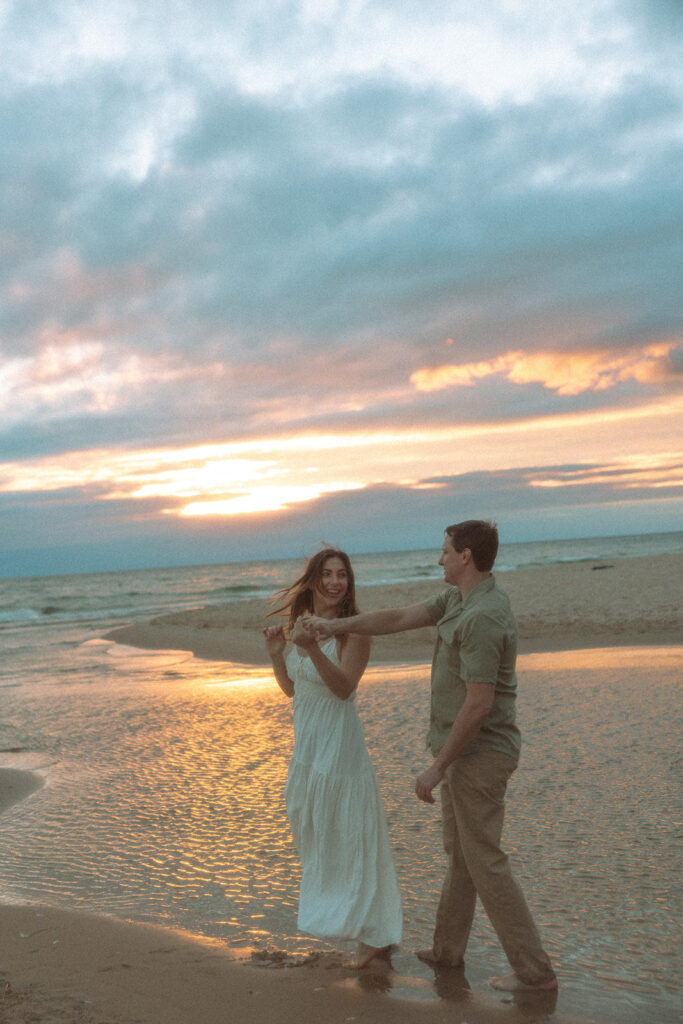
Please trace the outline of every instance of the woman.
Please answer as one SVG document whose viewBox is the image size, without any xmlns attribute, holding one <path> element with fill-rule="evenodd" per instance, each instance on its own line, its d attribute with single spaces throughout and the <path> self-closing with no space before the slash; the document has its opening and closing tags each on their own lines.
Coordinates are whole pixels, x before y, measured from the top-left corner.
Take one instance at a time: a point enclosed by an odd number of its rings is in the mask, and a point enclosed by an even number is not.
<svg viewBox="0 0 683 1024">
<path fill-rule="evenodd" d="M 298 920 L 299 930 L 319 938 L 358 941 L 358 954 L 353 966 L 363 967 L 379 956 L 387 957 L 391 946 L 400 941 L 402 930 L 401 903 L 380 794 L 355 704 L 356 689 L 369 660 L 370 639 L 352 634 L 319 642 L 303 625 L 303 618 L 311 614 L 329 619 L 357 614 L 354 575 L 347 553 L 327 547 L 312 557 L 300 579 L 277 595 L 285 600 L 277 612 L 288 614 L 288 630 L 276 625 L 263 630 L 276 679 L 284 694 L 293 699 L 295 743 L 285 791 L 287 813 L 302 864 Z M 286 655 L 288 632 L 291 645 Z"/>
</svg>

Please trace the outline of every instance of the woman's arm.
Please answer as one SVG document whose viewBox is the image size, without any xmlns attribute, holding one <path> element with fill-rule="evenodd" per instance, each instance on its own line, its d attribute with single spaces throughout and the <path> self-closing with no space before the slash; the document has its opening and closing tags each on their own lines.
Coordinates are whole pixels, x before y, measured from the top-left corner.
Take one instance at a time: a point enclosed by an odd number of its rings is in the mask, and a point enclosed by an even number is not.
<svg viewBox="0 0 683 1024">
<path fill-rule="evenodd" d="M 294 693 L 294 684 L 287 672 L 284 654 L 286 642 L 282 625 L 264 628 L 264 633 L 267 651 L 271 659 L 275 678 L 282 691 L 291 699 Z"/>
<path fill-rule="evenodd" d="M 295 624 L 291 637 L 292 641 L 307 650 L 312 662 L 328 689 L 341 700 L 347 700 L 355 691 L 368 663 L 370 651 L 370 638 L 352 634 L 347 636 L 343 645 L 340 658 L 340 665 L 336 665 L 324 654 L 315 638 L 305 627 L 301 621 Z"/>
</svg>

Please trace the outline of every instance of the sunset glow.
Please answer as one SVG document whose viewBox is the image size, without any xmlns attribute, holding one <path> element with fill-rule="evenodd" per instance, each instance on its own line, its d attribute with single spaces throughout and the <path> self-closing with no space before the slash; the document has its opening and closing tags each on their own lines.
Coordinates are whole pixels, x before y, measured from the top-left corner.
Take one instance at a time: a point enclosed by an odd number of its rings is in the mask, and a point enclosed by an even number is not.
<svg viewBox="0 0 683 1024">
<path fill-rule="evenodd" d="M 432 544 L 445 522 L 476 516 L 496 517 L 506 540 L 678 529 L 682 513 L 683 338 L 680 311 L 680 108 L 683 97 L 671 5 L 579 0 L 569 9 L 535 3 L 532 13 L 499 0 L 481 5 L 170 5 L 112 4 L 89 11 L 47 0 L 38 13 L 18 5 L 0 23 L 4 60 L 3 143 L 7 166 L 0 280 L 0 494 L 2 571 L 9 575 L 257 557 L 267 548 L 284 557 L 326 537 L 353 550 Z"/>
<path fill-rule="evenodd" d="M 514 463 L 519 444 L 523 442 L 525 455 L 531 463 L 555 457 L 558 462 L 574 461 L 575 445 L 581 445 L 581 462 L 594 459 L 597 465 L 548 474 L 539 469 L 528 480 L 529 486 L 541 488 L 605 485 L 611 490 L 640 486 L 677 488 L 683 486 L 683 461 L 679 455 L 658 452 L 670 431 L 671 419 L 683 415 L 683 397 L 639 409 L 567 415 L 526 421 L 405 431 L 397 430 L 364 434 L 276 437 L 233 443 L 202 445 L 193 448 L 128 451 L 82 451 L 63 456 L 0 464 L 0 493 L 49 492 L 78 487 L 90 492 L 91 501 L 141 501 L 154 498 L 173 503 L 160 509 L 167 515 L 233 517 L 288 508 L 294 504 L 315 502 L 320 496 L 355 491 L 387 482 L 425 492 L 442 486 L 429 477 L 478 471 L 499 471 Z M 639 446 L 631 455 L 619 457 L 628 433 Z M 401 467 L 398 480 L 392 467 Z"/>
<path fill-rule="evenodd" d="M 580 485 L 606 485 L 626 490 L 633 488 L 679 489 L 683 487 L 683 454 L 668 456 L 663 456 L 658 465 L 652 465 L 649 459 L 638 465 L 634 459 L 625 459 L 620 462 L 604 466 L 597 470 L 591 467 L 583 470 L 580 467 L 572 471 L 557 472 L 552 476 L 538 477 L 529 481 L 530 486 L 539 488 L 570 487 Z"/>
<path fill-rule="evenodd" d="M 348 490 L 360 489 L 363 485 L 335 483 L 324 487 L 284 486 L 255 488 L 251 493 L 237 496 L 226 500 L 193 502 L 183 507 L 180 514 L 187 516 L 215 515 L 219 516 L 246 515 L 257 512 L 277 511 L 298 503 L 312 501 L 318 498 L 325 493 L 337 493 Z"/>
</svg>

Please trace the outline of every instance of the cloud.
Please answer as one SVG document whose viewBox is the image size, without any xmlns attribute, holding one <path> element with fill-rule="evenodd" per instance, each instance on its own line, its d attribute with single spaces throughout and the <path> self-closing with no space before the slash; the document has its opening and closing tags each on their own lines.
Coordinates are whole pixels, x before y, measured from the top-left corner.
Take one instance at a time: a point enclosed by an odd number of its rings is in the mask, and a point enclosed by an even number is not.
<svg viewBox="0 0 683 1024">
<path fill-rule="evenodd" d="M 411 382 L 418 390 L 427 392 L 456 387 L 473 387 L 483 378 L 495 375 L 502 375 L 515 385 L 538 383 L 560 395 L 575 396 L 587 391 L 595 393 L 609 390 L 622 383 L 633 381 L 643 384 L 660 384 L 680 377 L 681 346 L 673 343 L 649 345 L 640 351 L 629 351 L 616 355 L 608 350 L 561 352 L 538 352 L 530 354 L 523 351 L 509 352 L 492 360 L 468 364 L 445 364 L 437 367 L 418 370 L 411 375 Z"/>
<path fill-rule="evenodd" d="M 0 493 L 0 512 L 10 528 L 4 536 L 5 572 L 66 572 L 137 566 L 190 564 L 307 555 L 324 539 L 355 551 L 435 548 L 435 563 L 445 524 L 482 515 L 497 519 L 505 541 L 536 540 L 561 536 L 592 536 L 678 529 L 683 491 L 680 459 L 673 456 L 652 462 L 591 462 L 533 465 L 495 471 L 475 471 L 423 478 L 410 485 L 378 484 L 360 490 L 323 494 L 317 500 L 294 503 L 280 510 L 233 516 L 158 516 L 167 503 L 153 498 L 139 499 L 134 508 L 126 501 L 91 502 L 77 489 L 23 495 Z M 564 486 L 537 486 L 556 477 Z M 665 485 L 653 495 L 652 483 L 658 479 Z M 678 479 L 669 483 L 672 470 Z"/>
<path fill-rule="evenodd" d="M 535 502 L 534 489 L 558 492 L 557 502 L 573 502 L 578 497 L 565 489 L 579 490 L 588 503 L 623 500 L 626 492 L 637 490 L 644 495 L 652 488 L 668 490 L 676 497 L 683 495 L 683 459 L 679 452 L 649 458 L 625 456 L 612 462 L 603 463 L 590 461 L 542 466 L 522 466 L 518 468 L 487 473 L 473 473 L 427 478 L 419 482 L 416 489 L 437 490 L 453 494 L 476 494 L 478 490 L 485 491 L 489 497 L 494 493 L 500 498 L 507 493 L 508 499 L 526 506 Z M 543 501 L 553 501 L 552 497 L 544 497 Z"/>
<path fill-rule="evenodd" d="M 132 413 L 137 416 L 148 402 L 150 390 L 159 407 L 170 393 L 176 406 L 180 407 L 182 391 L 194 388 L 208 377 L 224 386 L 230 379 L 229 369 L 222 364 L 194 365 L 173 353 L 140 354 L 134 350 L 120 352 L 98 341 L 60 336 L 55 334 L 35 356 L 19 357 L 5 361 L 0 367 L 0 425 L 7 427 L 30 420 L 44 424 L 80 416 Z"/>
<path fill-rule="evenodd" d="M 645 496 L 651 493 L 652 489 L 675 491 L 679 496 L 683 487 L 683 463 L 678 455 L 659 459 L 650 464 L 638 465 L 636 460 L 624 460 L 621 464 L 615 465 L 563 468 L 549 467 L 538 473 L 529 482 L 530 486 L 541 488 L 559 488 L 603 485 L 611 493 L 638 490 Z"/>
<path fill-rule="evenodd" d="M 315 508 L 334 501 L 328 488 L 362 482 L 364 490 L 422 478 L 415 464 L 450 458 L 449 445 L 466 440 L 491 473 L 518 460 L 521 437 L 532 461 L 553 443 L 569 453 L 579 432 L 590 450 L 618 455 L 601 422 L 621 425 L 632 446 L 637 423 L 648 428 L 637 453 L 665 449 L 680 376 L 680 79 L 671 30 L 679 18 L 666 2 L 579 1 L 570 8 L 541 2 L 423 3 L 202 0 L 190 5 L 114 0 L 108 3 L 48 2 L 4 5 L 0 20 L 6 86 L 1 103 L 0 218 L 0 446 L 17 479 L 45 467 L 70 474 L 83 453 L 98 452 L 95 482 L 111 495 L 131 468 L 119 458 L 148 453 L 149 475 L 140 487 L 160 485 L 158 509 L 181 506 L 160 484 L 159 452 L 172 453 L 178 475 L 189 452 L 211 444 L 238 461 L 234 446 L 305 436 L 309 448 L 277 456 L 278 487 L 319 494 Z M 252 501 L 249 478 L 216 494 L 205 466 L 192 501 Z M 361 437 L 383 433 L 399 446 L 378 445 L 362 477 L 355 473 Z M 312 439 L 332 435 L 347 443 L 326 453 L 331 462 L 322 474 Z M 316 480 L 301 477 L 307 457 Z"/>
<path fill-rule="evenodd" d="M 108 325 L 136 345 L 156 346 L 166 326 L 166 345 L 263 346 L 264 335 L 296 333 L 309 347 L 341 338 L 360 343 L 386 336 L 412 336 L 417 344 L 459 328 L 469 349 L 492 344 L 498 320 L 516 321 L 562 304 L 568 289 L 595 304 L 595 273 L 602 275 L 603 306 L 611 311 L 627 283 L 632 317 L 642 316 L 636 305 L 650 302 L 655 281 L 642 271 L 643 246 L 665 252 L 671 233 L 671 170 L 680 151 L 672 141 L 678 111 L 671 87 L 636 78 L 620 93 L 592 99 L 538 95 L 522 105 L 503 100 L 493 109 L 463 92 L 449 92 L 437 78 L 425 82 L 374 71 L 362 77 L 347 73 L 332 89 L 313 94 L 247 92 L 232 80 L 213 82 L 184 66 L 169 82 L 169 69 L 148 81 L 130 57 L 123 76 L 95 61 L 82 77 L 20 92 L 10 105 L 5 134 L 21 157 L 24 202 L 14 203 L 14 247 L 30 256 L 30 240 L 21 226 L 40 220 L 43 252 L 66 252 L 112 288 L 97 301 L 100 324 L 93 324 L 93 305 L 66 296 L 59 316 L 91 327 Z M 44 259 L 15 262 L 14 285 L 28 287 L 33 301 L 16 304 L 16 326 L 36 314 L 36 288 L 47 299 L 60 277 Z M 661 315 L 673 307 L 674 275 L 660 264 L 656 284 Z M 646 238 L 638 235 L 638 205 L 648 216 Z M 618 266 L 609 266 L 613 245 L 621 247 Z"/>
<path fill-rule="evenodd" d="M 93 504 L 117 503 L 120 512 L 135 519 L 151 500 L 156 511 L 172 516 L 233 516 L 315 502 L 323 496 L 371 489 L 378 485 L 423 491 L 442 489 L 449 478 L 443 475 L 443 468 L 458 465 L 460 478 L 470 473 L 510 474 L 519 484 L 521 455 L 535 455 L 539 466 L 554 465 L 558 445 L 569 428 L 573 445 L 582 451 L 587 463 L 600 457 L 602 465 L 622 466 L 621 473 L 646 472 L 668 465 L 672 482 L 676 481 L 676 462 L 666 455 L 672 418 L 680 414 L 681 400 L 674 398 L 669 405 L 573 416 L 563 423 L 555 416 L 511 424 L 505 421 L 471 425 L 412 428 L 405 426 L 357 432 L 277 434 L 268 437 L 186 447 L 89 449 L 0 463 L 0 494 L 56 494 L 68 487 Z M 561 478 L 551 472 L 537 474 L 543 486 L 574 483 L 576 478 Z M 523 477 L 523 488 L 531 486 L 530 479 Z"/>
</svg>

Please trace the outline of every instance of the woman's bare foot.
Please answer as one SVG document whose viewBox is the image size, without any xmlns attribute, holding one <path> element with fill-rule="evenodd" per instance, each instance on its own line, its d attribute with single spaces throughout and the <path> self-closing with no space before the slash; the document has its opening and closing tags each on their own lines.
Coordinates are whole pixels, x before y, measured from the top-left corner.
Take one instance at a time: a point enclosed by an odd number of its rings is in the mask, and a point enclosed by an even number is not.
<svg viewBox="0 0 683 1024">
<path fill-rule="evenodd" d="M 344 961 L 344 966 L 353 969 L 361 969 L 367 966 L 374 960 L 379 959 L 389 961 L 390 957 L 391 946 L 379 947 L 371 946 L 361 942 L 359 944 L 356 956 Z"/>
<path fill-rule="evenodd" d="M 526 984 L 513 973 L 490 979 L 490 983 L 492 987 L 500 991 L 513 992 L 555 991 L 558 987 L 558 983 L 556 978 L 536 984 Z"/>
</svg>

